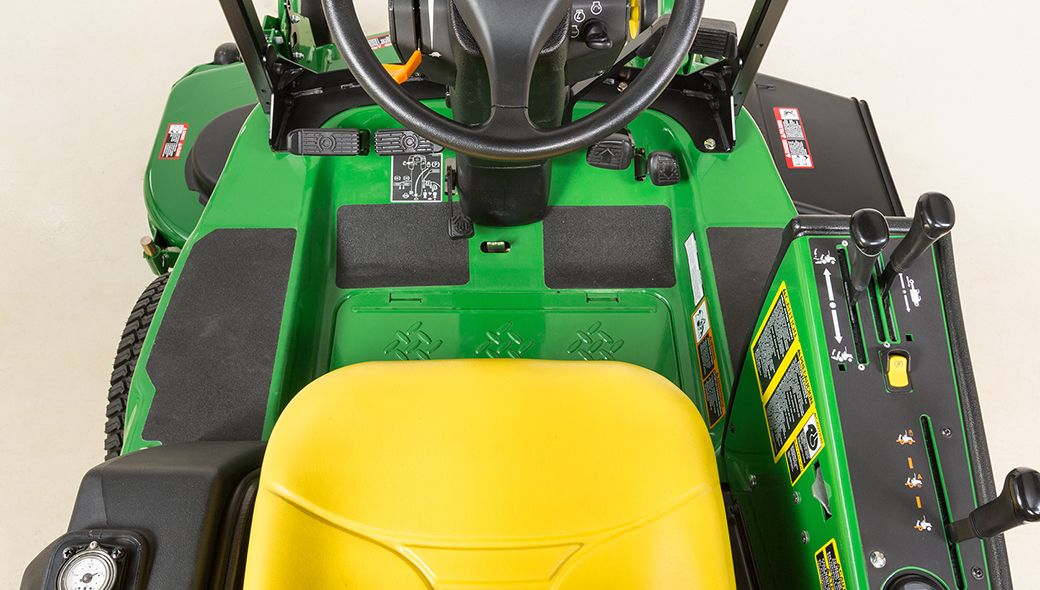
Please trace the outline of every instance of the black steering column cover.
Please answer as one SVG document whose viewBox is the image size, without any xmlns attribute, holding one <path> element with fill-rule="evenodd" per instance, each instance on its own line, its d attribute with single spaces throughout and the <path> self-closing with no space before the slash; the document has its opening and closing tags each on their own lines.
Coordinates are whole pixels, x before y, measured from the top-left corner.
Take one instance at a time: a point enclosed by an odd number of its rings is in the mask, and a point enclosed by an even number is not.
<svg viewBox="0 0 1040 590">
<path fill-rule="evenodd" d="M 625 126 L 648 107 L 663 91 L 686 57 L 693 42 L 703 9 L 703 0 L 676 0 L 668 28 L 653 58 L 623 94 L 588 116 L 560 127 L 542 129 L 531 123 L 527 110 L 527 100 L 535 61 L 542 46 L 568 12 L 569 2 L 562 0 L 456 0 L 455 4 L 485 56 L 491 85 L 493 107 L 489 119 L 481 125 L 468 126 L 441 116 L 415 100 L 388 76 L 366 41 L 351 0 L 322 0 L 334 41 L 355 77 L 373 100 L 401 124 L 428 139 L 458 152 L 491 160 L 520 162 L 549 158 L 584 148 Z"/>
</svg>

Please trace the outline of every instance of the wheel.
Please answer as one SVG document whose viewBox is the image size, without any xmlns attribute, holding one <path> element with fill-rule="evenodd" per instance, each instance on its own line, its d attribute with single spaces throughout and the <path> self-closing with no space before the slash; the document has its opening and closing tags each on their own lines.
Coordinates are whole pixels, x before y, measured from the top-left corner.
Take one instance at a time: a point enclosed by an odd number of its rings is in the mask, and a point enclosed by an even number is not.
<svg viewBox="0 0 1040 590">
<path fill-rule="evenodd" d="M 122 451 L 125 419 L 129 389 L 139 355 L 153 316 L 168 280 L 168 274 L 164 274 L 152 281 L 139 298 L 128 318 L 120 340 L 114 361 L 109 390 L 105 429 L 106 436 L 104 445 L 106 461 L 119 456 Z"/>
</svg>

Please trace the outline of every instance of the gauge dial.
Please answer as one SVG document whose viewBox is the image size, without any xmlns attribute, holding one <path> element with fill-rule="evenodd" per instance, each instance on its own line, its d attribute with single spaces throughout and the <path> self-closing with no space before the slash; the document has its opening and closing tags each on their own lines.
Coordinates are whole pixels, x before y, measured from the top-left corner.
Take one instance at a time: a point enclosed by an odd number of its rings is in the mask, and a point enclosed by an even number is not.
<svg viewBox="0 0 1040 590">
<path fill-rule="evenodd" d="M 60 570 L 58 577 L 58 590 L 111 590 L 114 586 L 116 575 L 116 564 L 112 557 L 104 551 L 96 548 L 91 548 L 75 554 L 67 560 Z"/>
</svg>

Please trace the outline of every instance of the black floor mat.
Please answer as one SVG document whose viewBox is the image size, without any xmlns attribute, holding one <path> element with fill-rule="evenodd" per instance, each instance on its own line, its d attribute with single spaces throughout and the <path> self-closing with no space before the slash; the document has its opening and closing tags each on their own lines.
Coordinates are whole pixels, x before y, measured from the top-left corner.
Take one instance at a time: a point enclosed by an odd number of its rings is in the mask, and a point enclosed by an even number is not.
<svg viewBox="0 0 1040 590">
<path fill-rule="evenodd" d="M 708 243 L 730 356 L 735 369 L 741 365 L 744 352 L 763 305 L 762 296 L 782 240 L 783 228 L 708 227 L 707 232 Z"/>
<path fill-rule="evenodd" d="M 463 285 L 469 281 L 469 245 L 467 240 L 451 240 L 448 236 L 448 219 L 447 204 L 394 204 L 343 205 L 339 208 L 337 222 L 337 287 L 344 289 L 416 286 Z"/>
<path fill-rule="evenodd" d="M 572 206 L 551 208 L 543 223 L 544 263 L 545 282 L 548 287 L 557 289 L 664 288 L 673 287 L 676 283 L 674 265 L 671 212 L 667 206 Z"/>
<path fill-rule="evenodd" d="M 147 364 L 147 372 L 156 390 L 142 434 L 144 439 L 172 443 L 205 440 L 260 440 L 265 419 L 296 236 L 295 229 L 218 229 L 202 237 L 192 246 L 161 321 Z"/>
</svg>

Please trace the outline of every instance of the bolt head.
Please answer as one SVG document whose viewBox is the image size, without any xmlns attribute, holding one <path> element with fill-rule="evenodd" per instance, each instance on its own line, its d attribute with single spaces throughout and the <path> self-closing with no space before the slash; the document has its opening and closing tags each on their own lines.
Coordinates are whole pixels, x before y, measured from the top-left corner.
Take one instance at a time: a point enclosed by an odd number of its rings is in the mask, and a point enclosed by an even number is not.
<svg viewBox="0 0 1040 590">
<path fill-rule="evenodd" d="M 974 578 L 978 580 L 982 580 L 985 576 L 984 570 L 977 566 L 972 568 L 972 574 Z"/>
<path fill-rule="evenodd" d="M 627 82 L 622 81 L 618 83 L 617 88 L 619 92 L 624 91 L 628 86 Z"/>
<path fill-rule="evenodd" d="M 301 19 L 299 15 L 294 14 L 290 16 L 290 18 L 291 22 L 295 23 L 299 23 Z"/>
<path fill-rule="evenodd" d="M 711 138 L 709 138 L 704 141 L 704 145 L 706 149 L 710 150 L 714 150 L 715 149 L 717 144 L 715 139 Z"/>
<path fill-rule="evenodd" d="M 809 540 L 809 535 L 807 531 L 802 531 L 801 535 L 801 539 L 803 544 L 808 544 Z"/>
<path fill-rule="evenodd" d="M 750 475 L 748 479 L 748 483 L 750 488 L 753 489 L 756 487 L 757 483 L 757 478 L 754 474 Z"/>
<path fill-rule="evenodd" d="M 124 554 L 124 550 L 120 547 L 115 547 L 117 548 L 113 548 L 110 554 L 113 559 L 118 559 L 122 558 Z"/>
<path fill-rule="evenodd" d="M 304 54 L 300 52 L 294 52 L 293 54 L 293 58 L 298 60 L 304 58 Z"/>
<path fill-rule="evenodd" d="M 886 556 L 880 551 L 873 551 L 869 557 L 870 562 L 872 566 L 878 569 L 885 567 L 887 560 Z"/>
<path fill-rule="evenodd" d="M 793 497 L 794 504 L 796 505 L 800 504 L 800 495 L 798 492 L 794 492 Z"/>
<path fill-rule="evenodd" d="M 948 427 L 944 427 L 941 429 L 941 433 L 944 437 L 949 438 L 952 436 L 952 430 Z"/>
<path fill-rule="evenodd" d="M 73 548 L 71 547 L 67 547 L 63 550 L 62 555 L 64 559 L 67 559 L 72 556 L 75 552 Z"/>
</svg>

